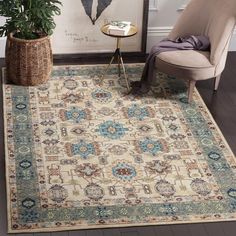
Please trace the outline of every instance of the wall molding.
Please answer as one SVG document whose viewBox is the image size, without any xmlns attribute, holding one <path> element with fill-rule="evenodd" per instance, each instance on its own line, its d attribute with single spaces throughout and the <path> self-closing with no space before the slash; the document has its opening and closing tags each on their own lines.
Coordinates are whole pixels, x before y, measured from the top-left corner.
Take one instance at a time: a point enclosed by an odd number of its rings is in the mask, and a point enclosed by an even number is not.
<svg viewBox="0 0 236 236">
<path fill-rule="evenodd" d="M 165 26 L 167 27 L 148 27 L 147 40 L 147 46 L 146 51 L 149 52 L 152 46 L 159 42 L 163 39 L 167 37 L 168 33 L 169 34 L 173 27 L 169 26 Z"/>
<path fill-rule="evenodd" d="M 166 26 L 164 27 L 148 27 L 148 35 L 153 36 L 167 36 L 173 28 L 172 26 Z M 233 34 L 234 35 L 236 35 L 236 27 Z"/>
<path fill-rule="evenodd" d="M 148 27 L 148 36 L 156 36 L 158 37 L 167 36 L 173 28 L 172 26 L 167 26 L 163 27 Z"/>
<path fill-rule="evenodd" d="M 187 5 L 188 4 L 184 4 L 180 6 L 177 10 L 177 11 L 181 11 L 185 10 L 185 9 Z"/>
<path fill-rule="evenodd" d="M 158 0 L 152 0 L 150 3 L 149 7 L 149 11 L 159 11 L 158 4 Z"/>
</svg>

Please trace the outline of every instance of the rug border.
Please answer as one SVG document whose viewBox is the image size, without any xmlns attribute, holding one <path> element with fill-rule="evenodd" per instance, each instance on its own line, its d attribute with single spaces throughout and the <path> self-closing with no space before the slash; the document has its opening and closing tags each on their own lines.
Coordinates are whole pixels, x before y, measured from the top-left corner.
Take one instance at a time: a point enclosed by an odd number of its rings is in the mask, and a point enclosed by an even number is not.
<svg viewBox="0 0 236 236">
<path fill-rule="evenodd" d="M 47 228 L 43 229 L 30 229 L 26 230 L 14 231 L 13 230 L 7 231 L 7 233 L 12 234 L 31 233 L 49 233 L 53 232 L 76 231 L 85 230 L 104 229 L 108 229 L 117 228 L 115 229 L 123 228 L 140 227 L 157 226 L 174 225 L 178 225 L 197 224 L 213 223 L 228 222 L 235 222 L 236 220 L 234 219 L 226 219 L 217 220 L 219 219 L 215 220 L 210 220 L 191 222 L 193 221 L 188 221 L 178 222 L 178 221 L 171 223 L 157 223 L 159 224 L 153 223 L 141 224 L 137 224 L 117 225 L 108 226 L 102 225 L 98 227 L 99 226 L 90 226 L 89 228 L 83 227 L 80 228 L 72 226 L 67 227 L 63 227 L 59 229 L 52 229 L 48 230 Z"/>
<path fill-rule="evenodd" d="M 230 152 L 230 153 L 236 160 L 236 156 L 233 152 L 231 148 L 228 143 L 228 142 L 220 129 L 214 118 L 210 112 L 202 97 L 196 87 L 194 91 L 195 93 L 196 91 L 196 93 L 200 98 L 201 101 L 204 105 L 205 110 L 206 108 L 207 113 L 211 119 L 213 124 L 214 124 L 217 130 L 221 136 L 222 140 L 225 144 L 226 148 L 228 148 Z"/>
<path fill-rule="evenodd" d="M 5 176 L 6 192 L 7 196 L 6 197 L 7 203 L 7 233 L 11 234 L 16 233 L 14 234 L 23 233 L 37 233 L 52 232 L 75 231 L 95 229 L 99 229 L 122 228 L 138 227 L 151 226 L 172 225 L 191 224 L 212 223 L 221 222 L 231 222 L 236 221 L 236 219 L 229 218 L 223 219 L 215 219 L 200 221 L 173 221 L 173 223 L 168 222 L 156 223 L 130 224 L 123 225 L 121 224 L 105 225 L 96 225 L 87 227 L 83 227 L 73 226 L 63 227 L 59 229 L 55 228 L 46 228 L 19 230 L 12 230 L 10 222 L 11 222 L 11 217 L 8 213 L 10 210 L 10 203 L 9 196 L 10 192 L 8 175 L 9 173 L 8 168 L 8 155 L 6 151 L 7 149 L 7 138 L 5 134 L 7 129 L 5 124 L 7 124 L 5 113 L 5 94 L 4 89 L 6 85 L 6 79 L 4 75 L 6 69 L 3 67 L 1 71 L 2 93 L 3 103 L 3 123 L 4 127 L 3 132 L 4 149 L 5 165 Z M 232 156 L 235 158 L 235 156 L 232 150 L 223 134 L 215 120 L 209 110 L 200 94 L 196 88 L 194 88 L 194 92 L 199 98 L 203 106 L 212 122 L 221 136 L 222 140 Z M 56 65 L 52 67 L 54 68 L 79 67 L 84 66 L 82 67 L 103 66 L 107 64 L 94 64 L 92 65 Z M 143 63 L 128 63 L 125 65 L 139 65 L 143 65 Z"/>
<path fill-rule="evenodd" d="M 7 130 L 6 126 L 7 122 L 6 120 L 5 101 L 5 93 L 4 89 L 6 84 L 6 80 L 4 75 L 5 73 L 6 68 L 4 67 L 2 67 L 1 74 L 1 79 L 2 87 L 1 85 L 2 92 L 2 96 L 3 100 L 2 105 L 3 103 L 3 123 L 4 129 L 3 127 L 3 132 L 4 138 L 3 136 L 4 146 L 3 144 L 4 148 L 5 168 L 5 178 L 6 192 L 7 208 L 7 224 L 8 228 L 7 231 L 8 233 L 12 233 L 15 231 L 10 230 L 11 226 L 10 221 L 11 223 L 11 218 L 9 213 L 8 215 L 8 212 L 12 212 L 10 210 L 10 203 L 9 196 L 10 192 L 9 185 L 9 178 L 6 177 L 10 174 L 9 173 L 7 166 L 9 165 L 8 159 L 9 160 L 7 151 L 7 145 L 6 130 Z"/>
</svg>

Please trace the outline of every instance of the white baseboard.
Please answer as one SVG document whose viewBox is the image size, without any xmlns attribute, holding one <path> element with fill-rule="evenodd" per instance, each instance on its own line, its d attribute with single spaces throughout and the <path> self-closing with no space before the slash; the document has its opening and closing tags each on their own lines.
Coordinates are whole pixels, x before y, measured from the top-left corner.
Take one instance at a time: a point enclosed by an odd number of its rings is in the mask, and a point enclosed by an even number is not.
<svg viewBox="0 0 236 236">
<path fill-rule="evenodd" d="M 172 29 L 172 27 L 149 27 L 148 30 L 147 50 L 148 53 L 153 45 L 157 43 L 161 40 L 167 37 L 170 32 Z M 236 29 L 235 29 L 231 42 L 230 46 L 229 51 L 236 51 Z"/>
</svg>

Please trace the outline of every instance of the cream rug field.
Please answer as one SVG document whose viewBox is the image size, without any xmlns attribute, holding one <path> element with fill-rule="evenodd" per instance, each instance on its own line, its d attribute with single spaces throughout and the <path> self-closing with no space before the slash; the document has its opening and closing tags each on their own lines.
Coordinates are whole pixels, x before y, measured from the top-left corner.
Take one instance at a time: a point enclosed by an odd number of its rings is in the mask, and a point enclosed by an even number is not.
<svg viewBox="0 0 236 236">
<path fill-rule="evenodd" d="M 7 84 L 6 79 L 3 80 L 4 104 L 6 170 L 9 232 L 36 232 L 115 227 L 204 222 L 236 220 L 236 163 L 235 158 L 197 91 L 194 94 L 194 101 L 190 106 L 187 102 L 184 82 L 158 73 L 157 83 L 150 93 L 143 97 L 126 96 L 125 80 L 117 78 L 117 67 L 112 67 L 101 86 L 98 85 L 99 79 L 105 69 L 104 65 L 92 65 L 90 66 L 71 66 L 55 67 L 49 83 L 36 87 L 24 87 Z M 127 65 L 127 73 L 132 81 L 140 78 L 143 64 Z"/>
</svg>

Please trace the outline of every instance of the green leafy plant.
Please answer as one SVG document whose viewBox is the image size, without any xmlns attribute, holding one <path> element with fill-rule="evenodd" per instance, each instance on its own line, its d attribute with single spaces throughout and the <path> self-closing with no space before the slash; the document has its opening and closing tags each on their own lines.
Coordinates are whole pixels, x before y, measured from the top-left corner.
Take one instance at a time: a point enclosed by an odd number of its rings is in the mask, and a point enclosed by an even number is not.
<svg viewBox="0 0 236 236">
<path fill-rule="evenodd" d="M 55 27 L 54 16 L 56 15 L 60 15 L 61 12 L 59 7 L 63 4 L 58 0 L 0 0 L 0 15 L 6 18 L 6 23 L 0 27 L 0 36 L 5 36 L 10 33 L 14 33 L 14 37 L 25 39 L 34 39 L 39 38 L 43 36 L 50 35 L 52 34 Z"/>
</svg>

